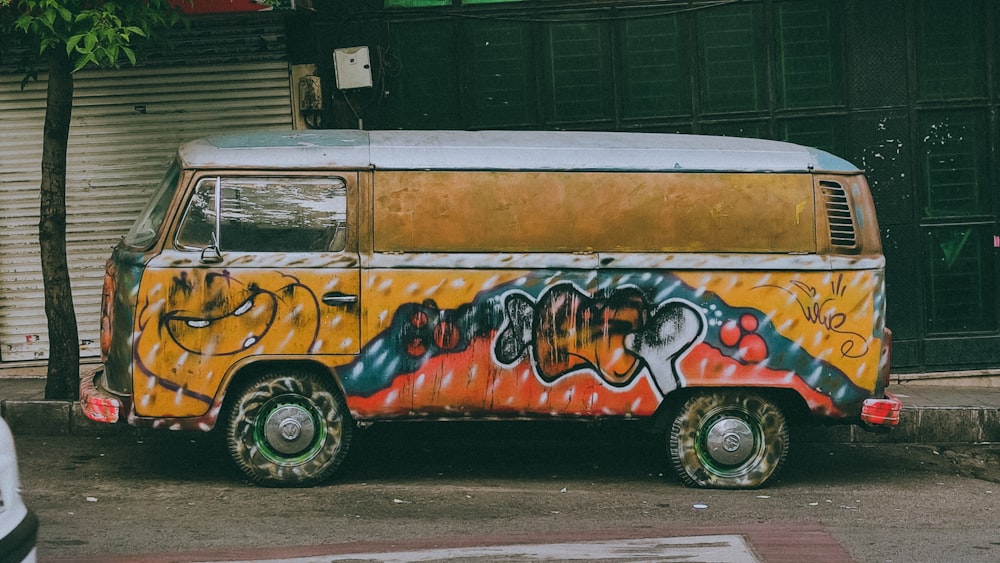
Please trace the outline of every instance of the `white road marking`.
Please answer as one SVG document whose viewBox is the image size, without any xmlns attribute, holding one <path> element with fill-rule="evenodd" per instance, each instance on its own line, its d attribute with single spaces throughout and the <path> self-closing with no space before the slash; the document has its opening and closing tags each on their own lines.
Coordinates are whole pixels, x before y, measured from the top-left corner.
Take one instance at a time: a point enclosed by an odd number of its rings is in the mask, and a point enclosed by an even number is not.
<svg viewBox="0 0 1000 563">
<path fill-rule="evenodd" d="M 478 561 L 562 561 L 566 560 L 620 562 L 669 562 L 684 561 L 688 563 L 761 563 L 741 535 L 717 535 L 713 536 L 669 537 L 580 542 L 425 549 L 405 551 L 352 553 L 284 559 L 250 560 L 229 563 L 331 563 L 348 560 L 353 563 L 374 562 L 385 563 L 462 561 L 471 563 Z"/>
</svg>

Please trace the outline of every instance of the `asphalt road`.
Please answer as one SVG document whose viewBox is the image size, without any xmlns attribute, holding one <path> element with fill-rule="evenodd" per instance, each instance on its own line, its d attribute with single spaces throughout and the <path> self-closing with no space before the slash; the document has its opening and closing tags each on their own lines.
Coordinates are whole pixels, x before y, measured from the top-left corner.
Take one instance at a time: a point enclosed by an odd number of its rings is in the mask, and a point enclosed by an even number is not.
<svg viewBox="0 0 1000 563">
<path fill-rule="evenodd" d="M 17 436 L 24 495 L 43 523 L 38 546 L 40 561 L 123 560 L 154 561 L 240 560 L 338 553 L 525 543 L 736 534 L 746 538 L 762 561 L 1000 561 L 1000 444 L 943 449 L 935 446 L 797 444 L 781 477 L 768 488 L 754 491 L 697 490 L 683 487 L 667 470 L 659 438 L 622 425 L 431 423 L 377 425 L 358 434 L 351 456 L 333 483 L 311 489 L 267 489 L 244 483 L 213 436 L 164 432 L 110 436 Z"/>
</svg>

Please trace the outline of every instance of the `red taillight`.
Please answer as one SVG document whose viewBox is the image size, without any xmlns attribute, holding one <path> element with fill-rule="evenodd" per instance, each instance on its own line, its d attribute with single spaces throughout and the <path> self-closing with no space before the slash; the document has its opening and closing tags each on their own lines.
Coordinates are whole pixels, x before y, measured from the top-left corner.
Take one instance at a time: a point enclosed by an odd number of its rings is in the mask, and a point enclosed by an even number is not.
<svg viewBox="0 0 1000 563">
<path fill-rule="evenodd" d="M 96 422 L 115 423 L 119 420 L 121 408 L 121 403 L 117 399 L 111 398 L 104 398 L 82 397 L 81 400 L 82 412 L 88 418 Z"/>
<path fill-rule="evenodd" d="M 96 383 L 96 379 L 102 368 L 98 368 L 81 374 L 80 383 L 80 402 L 83 414 L 88 418 L 97 422 L 113 423 L 118 422 L 122 413 L 123 404 L 120 399 L 99 388 Z"/>
<path fill-rule="evenodd" d="M 900 413 L 902 405 L 900 400 L 890 393 L 886 393 L 884 399 L 876 399 L 874 398 L 865 400 L 862 407 L 861 420 L 865 423 L 875 426 L 890 427 L 895 426 L 899 423 Z"/>
</svg>

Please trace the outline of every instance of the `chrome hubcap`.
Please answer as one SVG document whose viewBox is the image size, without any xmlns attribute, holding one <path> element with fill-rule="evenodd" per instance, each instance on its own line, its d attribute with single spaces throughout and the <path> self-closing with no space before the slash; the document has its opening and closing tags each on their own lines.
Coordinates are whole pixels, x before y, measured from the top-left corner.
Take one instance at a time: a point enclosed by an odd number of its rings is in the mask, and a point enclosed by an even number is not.
<svg viewBox="0 0 1000 563">
<path fill-rule="evenodd" d="M 283 454 L 295 454 L 305 449 L 313 441 L 315 434 L 315 428 L 313 420 L 308 410 L 298 405 L 282 405 L 270 413 L 264 425 L 264 434 L 271 448 Z"/>
<path fill-rule="evenodd" d="M 751 427 L 742 419 L 730 417 L 724 417 L 715 421 L 708 430 L 706 435 L 705 444 L 707 452 L 716 463 L 729 466 L 734 466 L 742 463 L 751 457 L 754 449 L 754 441 Z"/>
</svg>

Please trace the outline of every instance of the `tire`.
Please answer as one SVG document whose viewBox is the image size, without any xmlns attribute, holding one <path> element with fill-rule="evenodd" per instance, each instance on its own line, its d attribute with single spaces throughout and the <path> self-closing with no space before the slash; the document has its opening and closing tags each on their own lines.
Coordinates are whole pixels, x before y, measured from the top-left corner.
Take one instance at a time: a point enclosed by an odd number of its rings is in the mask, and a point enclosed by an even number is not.
<svg viewBox="0 0 1000 563">
<path fill-rule="evenodd" d="M 679 410 L 668 435 L 668 450 L 673 467 L 684 484 L 693 487 L 731 489 L 745 489 L 761 487 L 778 472 L 786 459 L 790 441 L 786 418 L 778 406 L 757 394 L 728 390 L 718 390 L 698 394 L 687 400 Z"/>
<path fill-rule="evenodd" d="M 235 465 L 252 481 L 262 485 L 280 487 L 306 487 L 320 483 L 331 477 L 346 457 L 353 432 L 353 424 L 341 393 L 321 376 L 311 372 L 264 373 L 247 382 L 228 405 L 225 417 L 225 441 Z"/>
</svg>

